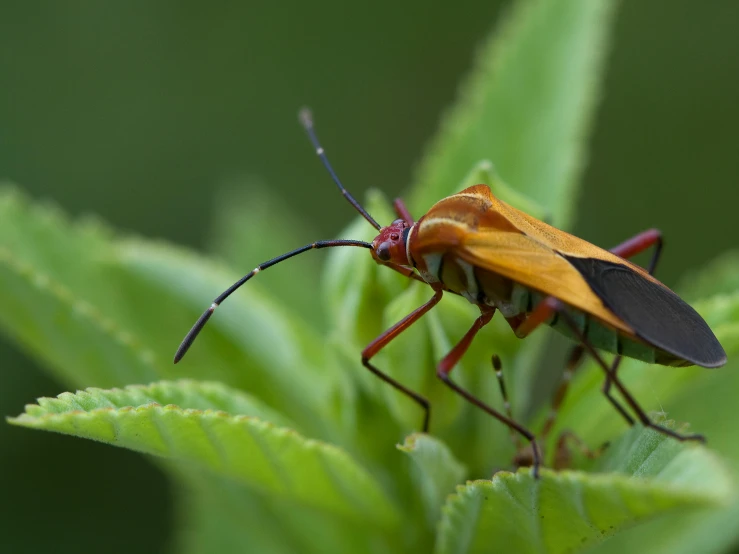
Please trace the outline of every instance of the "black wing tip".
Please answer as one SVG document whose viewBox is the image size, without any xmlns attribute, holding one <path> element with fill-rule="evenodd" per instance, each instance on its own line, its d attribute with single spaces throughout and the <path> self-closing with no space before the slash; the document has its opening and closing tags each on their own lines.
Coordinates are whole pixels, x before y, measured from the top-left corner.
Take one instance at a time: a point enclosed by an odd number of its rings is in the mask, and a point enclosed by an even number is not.
<svg viewBox="0 0 739 554">
<path fill-rule="evenodd" d="M 727 356 L 722 346 L 714 336 L 712 341 L 706 340 L 703 345 L 699 353 L 691 355 L 684 351 L 679 354 L 668 350 L 661 346 L 661 350 L 675 356 L 677 360 L 682 360 L 687 363 L 681 364 L 666 364 L 682 367 L 694 365 L 708 369 L 713 369 L 723 367 L 727 362 Z"/>
<path fill-rule="evenodd" d="M 628 267 L 604 260 L 566 256 L 567 260 L 578 270 L 593 291 L 608 309 L 633 329 L 636 335 L 646 343 L 670 355 L 671 360 L 663 365 L 696 365 L 707 368 L 719 368 L 727 362 L 726 353 L 707 323 L 694 309 L 666 286 L 648 279 Z M 679 364 L 680 360 L 688 363 Z"/>
<path fill-rule="evenodd" d="M 696 364 L 705 368 L 710 369 L 719 368 L 723 366 L 727 363 L 727 356 L 722 348 L 722 354 L 714 359 Z"/>
<path fill-rule="evenodd" d="M 723 366 L 727 363 L 727 354 L 718 339 L 705 321 L 693 308 L 688 306 L 703 325 L 702 333 L 704 338 L 701 342 L 701 347 L 699 351 L 689 356 L 684 356 L 684 359 L 698 366 L 709 369 L 719 368 Z"/>
</svg>

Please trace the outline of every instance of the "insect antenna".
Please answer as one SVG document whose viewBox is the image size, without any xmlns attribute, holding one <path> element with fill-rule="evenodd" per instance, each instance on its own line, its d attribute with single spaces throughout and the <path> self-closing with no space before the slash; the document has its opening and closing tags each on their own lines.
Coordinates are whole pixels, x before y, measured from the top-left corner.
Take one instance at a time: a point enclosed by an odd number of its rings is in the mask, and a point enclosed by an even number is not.
<svg viewBox="0 0 739 554">
<path fill-rule="evenodd" d="M 299 114 L 299 118 L 309 137 L 315 149 L 317 154 L 342 194 L 365 219 L 379 231 L 382 227 L 372 217 L 346 189 L 340 181 L 329 161 L 322 146 L 321 146 L 314 129 L 312 113 L 308 108 L 303 108 Z"/>
<path fill-rule="evenodd" d="M 236 282 L 222 293 L 213 301 L 211 305 L 200 317 L 187 334 L 176 351 L 174 358 L 175 364 L 181 360 L 188 350 L 217 307 L 235 291 L 257 274 L 264 270 L 285 260 L 309 250 L 343 246 L 350 246 L 361 247 L 371 249 L 373 245 L 363 241 L 338 239 L 336 240 L 318 241 L 304 246 L 281 255 L 265 262 L 259 265 L 250 272 Z"/>
</svg>

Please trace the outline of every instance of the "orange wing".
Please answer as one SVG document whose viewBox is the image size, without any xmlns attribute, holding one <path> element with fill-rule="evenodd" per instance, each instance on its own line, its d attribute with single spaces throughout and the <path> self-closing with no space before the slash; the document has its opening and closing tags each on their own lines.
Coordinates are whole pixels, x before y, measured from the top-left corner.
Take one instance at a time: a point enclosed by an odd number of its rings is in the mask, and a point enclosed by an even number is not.
<svg viewBox="0 0 739 554">
<path fill-rule="evenodd" d="M 634 330 L 607 308 L 578 271 L 558 251 L 577 257 L 593 257 L 628 265 L 636 271 L 649 275 L 640 268 L 583 240 L 558 230 L 523 213 L 495 198 L 487 185 L 476 185 L 436 203 L 418 223 L 419 227 L 414 253 L 421 255 L 452 250 L 461 259 L 475 266 L 496 273 L 541 293 L 553 296 L 573 307 L 584 312 L 625 333 L 635 337 Z"/>
<path fill-rule="evenodd" d="M 532 289 L 555 297 L 573 307 L 597 318 L 615 328 L 631 335 L 635 334 L 631 328 L 607 308 L 602 301 L 593 291 L 577 269 L 558 253 L 528 236 L 516 233 L 494 232 L 472 233 L 457 252 L 458 257 L 473 265 L 501 275 Z"/>
</svg>

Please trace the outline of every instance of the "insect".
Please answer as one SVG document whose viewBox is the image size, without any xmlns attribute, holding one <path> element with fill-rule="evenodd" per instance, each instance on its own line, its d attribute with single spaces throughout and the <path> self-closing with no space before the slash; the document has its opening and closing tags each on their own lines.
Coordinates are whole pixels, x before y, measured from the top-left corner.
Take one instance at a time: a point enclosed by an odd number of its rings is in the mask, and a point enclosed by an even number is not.
<svg viewBox="0 0 739 554">
<path fill-rule="evenodd" d="M 370 343 L 361 353 L 361 362 L 367 369 L 418 404 L 424 412 L 422 431 L 429 429 L 430 407 L 428 400 L 377 368 L 371 361 L 377 353 L 437 304 L 445 292 L 461 295 L 479 308 L 480 314 L 463 337 L 437 365 L 436 374 L 451 389 L 516 432 L 530 442 L 534 477 L 541 464 L 541 452 L 533 433 L 506 414 L 501 413 L 451 380 L 450 375 L 478 332 L 489 323 L 498 310 L 517 337 L 524 338 L 545 323 L 576 341 L 574 366 L 587 352 L 607 374 L 602 391 L 629 424 L 635 424 L 635 416 L 642 424 L 679 440 L 704 440 L 701 435 L 683 435 L 653 422 L 618 378 L 617 371 L 623 356 L 661 365 L 718 367 L 726 363 L 726 354 L 710 328 L 697 312 L 652 275 L 662 250 L 662 234 L 652 228 L 607 251 L 527 215 L 498 199 L 487 185 L 476 185 L 436 202 L 425 215 L 415 222 L 400 198 L 394 202 L 397 220 L 382 228 L 341 183 L 318 140 L 309 110 L 301 110 L 300 119 L 321 161 L 344 197 L 379 233 L 372 242 L 342 239 L 314 242 L 260 264 L 217 297 L 184 338 L 174 357 L 175 364 L 183 357 L 216 308 L 239 287 L 265 269 L 308 250 L 346 246 L 367 248 L 377 263 L 430 286 L 434 296 Z M 625 260 L 652 247 L 654 252 L 647 270 Z M 611 388 L 615 386 L 634 416 L 613 396 Z M 598 351 L 606 351 L 617 355 L 609 365 Z"/>
</svg>

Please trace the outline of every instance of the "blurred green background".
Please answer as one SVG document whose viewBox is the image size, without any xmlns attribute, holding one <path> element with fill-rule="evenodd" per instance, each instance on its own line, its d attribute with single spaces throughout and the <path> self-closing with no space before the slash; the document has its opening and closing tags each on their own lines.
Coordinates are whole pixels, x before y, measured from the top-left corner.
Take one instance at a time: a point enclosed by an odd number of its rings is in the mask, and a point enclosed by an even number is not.
<svg viewBox="0 0 739 554">
<path fill-rule="evenodd" d="M 205 246 L 214 216 L 213 201 L 217 189 L 256 178 L 284 194 L 286 204 L 305 218 L 306 241 L 332 237 L 354 217 L 318 163 L 295 117 L 299 106 L 313 107 L 319 132 L 341 177 L 359 198 L 368 187 L 379 187 L 391 195 L 402 194 L 424 145 L 470 64 L 475 47 L 505 9 L 506 2 L 460 1 L 434 11 L 424 2 L 375 2 L 369 8 L 340 2 L 127 2 L 70 1 L 37 3 L 0 1 L 0 176 L 19 184 L 36 198 L 52 199 L 72 214 L 97 213 L 119 228 L 200 248 Z M 664 231 L 668 244 L 658 276 L 671 286 L 686 272 L 738 243 L 736 207 L 739 197 L 739 3 L 729 0 L 699 4 L 686 0 L 624 1 L 618 20 L 575 231 L 598 245 L 610 246 L 638 231 L 655 225 Z M 0 551 L 15 552 L 93 550 L 103 536 L 120 538 L 107 552 L 160 551 L 166 547 L 171 515 L 169 492 L 161 474 L 136 453 L 0 424 Z M 15 415 L 38 396 L 58 394 L 64 390 L 0 336 L 0 415 Z M 256 264 L 244 243 L 244 271 Z"/>
</svg>

